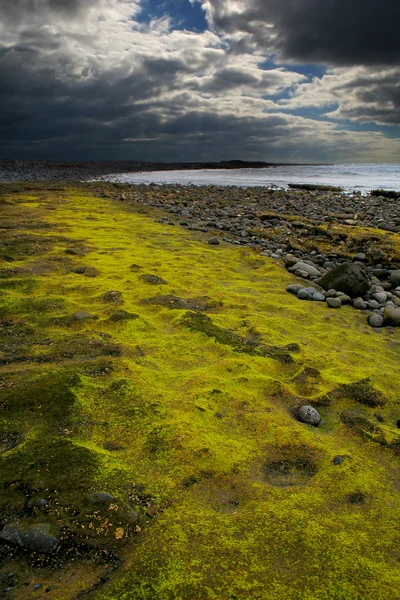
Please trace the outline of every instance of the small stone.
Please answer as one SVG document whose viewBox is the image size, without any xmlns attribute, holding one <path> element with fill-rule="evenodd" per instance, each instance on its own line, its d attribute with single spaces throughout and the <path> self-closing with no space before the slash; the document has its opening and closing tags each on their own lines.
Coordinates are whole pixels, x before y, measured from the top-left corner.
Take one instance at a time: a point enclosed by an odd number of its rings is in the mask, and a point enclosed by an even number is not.
<svg viewBox="0 0 400 600">
<path fill-rule="evenodd" d="M 358 253 L 354 256 L 353 261 L 365 262 L 368 262 L 368 260 L 365 254 L 363 253 Z"/>
<path fill-rule="evenodd" d="M 291 254 L 287 254 L 284 260 L 284 262 L 285 266 L 289 269 L 291 267 L 292 267 L 298 263 L 298 258 Z"/>
<path fill-rule="evenodd" d="M 338 293 L 337 298 L 339 298 L 343 306 L 344 305 L 348 305 L 352 304 L 352 300 L 348 295 L 340 293 Z"/>
<path fill-rule="evenodd" d="M 78 311 L 73 315 L 73 319 L 77 321 L 81 321 L 93 319 L 97 319 L 97 316 L 96 316 L 85 311 Z"/>
<path fill-rule="evenodd" d="M 368 317 L 368 322 L 371 327 L 375 327 L 378 328 L 382 327 L 383 322 L 383 318 L 380 314 L 376 314 L 374 313 Z"/>
<path fill-rule="evenodd" d="M 87 499 L 89 503 L 102 505 L 107 504 L 114 502 L 116 500 L 114 496 L 106 492 L 92 492 L 87 495 Z"/>
<path fill-rule="evenodd" d="M 390 272 L 388 269 L 378 268 L 374 268 L 372 272 L 374 276 L 375 276 L 380 279 L 384 279 L 390 276 Z"/>
<path fill-rule="evenodd" d="M 208 242 L 209 245 L 219 245 L 220 243 L 219 239 L 215 237 L 213 237 L 209 239 Z"/>
<path fill-rule="evenodd" d="M 312 294 L 304 289 L 300 289 L 297 295 L 297 298 L 301 300 L 308 300 L 306 301 L 312 300 Z"/>
<path fill-rule="evenodd" d="M 386 302 L 388 298 L 385 292 L 377 292 L 372 295 L 372 298 L 378 302 L 378 303 L 382 304 L 386 303 Z"/>
<path fill-rule="evenodd" d="M 34 593 L 35 592 L 39 590 L 42 589 L 43 585 L 42 587 L 42 584 L 35 584 L 32 589 Z"/>
<path fill-rule="evenodd" d="M 317 277 L 321 275 L 320 271 L 313 266 L 310 265 L 304 262 L 297 262 L 294 266 L 289 269 L 294 272 L 298 271 L 302 271 L 307 273 L 308 275 L 317 276 Z"/>
<path fill-rule="evenodd" d="M 297 295 L 300 290 L 304 288 L 305 287 L 300 284 L 291 284 L 286 287 L 286 291 L 292 294 Z"/>
<path fill-rule="evenodd" d="M 368 309 L 369 308 L 373 310 L 376 310 L 380 308 L 380 303 L 375 300 L 371 300 L 367 302 Z"/>
<path fill-rule="evenodd" d="M 76 250 L 75 249 L 67 248 L 65 251 L 66 254 L 69 255 L 75 256 L 79 256 L 80 253 Z"/>
<path fill-rule="evenodd" d="M 84 274 L 86 270 L 86 267 L 84 266 L 80 266 L 74 269 L 73 268 L 73 273 L 78 274 Z"/>
<path fill-rule="evenodd" d="M 317 292 L 313 294 L 312 299 L 313 301 L 317 301 L 321 302 L 325 301 L 325 296 L 321 293 Z"/>
<path fill-rule="evenodd" d="M 318 426 L 321 421 L 321 417 L 316 409 L 310 405 L 304 405 L 299 408 L 298 415 L 299 419 L 301 422 L 315 426 Z"/>
<path fill-rule="evenodd" d="M 335 465 L 339 465 L 343 463 L 344 459 L 344 457 L 340 455 L 338 455 L 333 458 L 333 464 Z"/>
<path fill-rule="evenodd" d="M 366 310 L 367 306 L 367 303 L 361 298 L 356 298 L 353 303 L 354 308 L 358 309 L 359 310 Z"/>
<path fill-rule="evenodd" d="M 331 261 L 327 261 L 323 263 L 323 268 L 328 271 L 333 269 L 334 267 L 335 269 L 336 264 Z"/>
<path fill-rule="evenodd" d="M 328 307 L 336 309 L 341 307 L 342 305 L 342 303 L 340 299 L 338 298 L 327 298 L 326 300 Z"/>
<path fill-rule="evenodd" d="M 295 275 L 304 279 L 306 279 L 310 276 L 309 275 L 306 271 L 298 269 L 298 270 L 295 271 Z"/>
</svg>

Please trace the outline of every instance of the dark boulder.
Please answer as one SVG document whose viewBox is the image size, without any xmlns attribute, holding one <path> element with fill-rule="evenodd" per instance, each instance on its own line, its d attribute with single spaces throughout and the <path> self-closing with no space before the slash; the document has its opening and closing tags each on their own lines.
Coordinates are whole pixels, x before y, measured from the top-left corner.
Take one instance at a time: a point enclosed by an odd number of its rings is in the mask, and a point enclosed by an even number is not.
<svg viewBox="0 0 400 600">
<path fill-rule="evenodd" d="M 55 552 L 60 544 L 58 532 L 54 531 L 50 524 L 45 523 L 37 524 L 26 524 L 22 522 L 16 522 L 5 525 L 0 534 L 1 539 L 12 543 L 27 550 L 43 554 L 49 554 Z"/>
<path fill-rule="evenodd" d="M 363 296 L 369 289 L 368 273 L 365 266 L 359 262 L 352 263 L 344 263 L 339 265 L 323 276 L 320 281 L 320 285 L 326 290 L 333 289 L 340 291 L 351 297 L 351 298 Z"/>
</svg>

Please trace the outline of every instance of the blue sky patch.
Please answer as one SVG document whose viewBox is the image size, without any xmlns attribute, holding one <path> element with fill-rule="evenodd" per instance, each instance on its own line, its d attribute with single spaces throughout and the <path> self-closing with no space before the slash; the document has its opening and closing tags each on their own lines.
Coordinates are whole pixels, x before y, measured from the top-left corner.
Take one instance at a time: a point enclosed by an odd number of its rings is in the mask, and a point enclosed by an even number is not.
<svg viewBox="0 0 400 600">
<path fill-rule="evenodd" d="M 142 11 L 139 16 L 134 18 L 139 22 L 148 23 L 153 19 L 167 16 L 171 17 L 173 24 L 173 29 L 184 30 L 184 29 L 197 32 L 204 32 L 208 27 L 204 11 L 201 7 L 201 4 L 197 2 L 192 3 L 188 0 L 145 0 L 142 4 Z"/>
</svg>

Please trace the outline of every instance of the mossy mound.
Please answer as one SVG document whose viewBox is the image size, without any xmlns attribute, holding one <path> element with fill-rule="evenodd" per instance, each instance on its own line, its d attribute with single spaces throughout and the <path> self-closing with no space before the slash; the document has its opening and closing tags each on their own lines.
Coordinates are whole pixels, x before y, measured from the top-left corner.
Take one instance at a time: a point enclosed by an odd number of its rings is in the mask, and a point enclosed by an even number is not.
<svg viewBox="0 0 400 600">
<path fill-rule="evenodd" d="M 322 303 L 296 303 L 284 288 L 294 280 L 283 267 L 247 248 L 220 245 L 211 249 L 202 232 L 168 228 L 157 222 L 161 213 L 98 197 L 101 186 L 48 189 L 37 186 L 3 186 L 5 224 L 22 242 L 12 247 L 13 264 L 5 261 L 0 273 L 0 405 L 0 526 L 18 521 L 59 531 L 60 544 L 56 553 L 42 559 L 10 542 L 0 541 L 0 594 L 8 587 L 7 573 L 16 573 L 15 597 L 32 600 L 34 582 L 44 583 L 42 595 L 55 600 L 72 600 L 83 595 L 101 600 L 212 600 L 216 599 L 257 600 L 385 600 L 399 596 L 398 514 L 400 509 L 398 408 L 400 331 L 374 333 L 361 314 L 346 308 L 333 314 Z M 290 410 L 303 404 L 317 406 L 323 420 L 317 429 L 294 420 Z M 165 294 L 148 297 L 152 284 L 164 286 Z M 36 236 L 43 238 L 38 256 L 29 245 Z M 394 234 L 387 234 L 393 253 L 400 245 Z M 82 312 L 98 318 L 72 319 Z M 97 277 L 78 277 L 83 268 Z M 372 234 L 357 228 L 360 238 Z M 138 273 L 152 274 L 151 282 Z M 91 500 L 105 497 L 103 505 Z"/>
</svg>

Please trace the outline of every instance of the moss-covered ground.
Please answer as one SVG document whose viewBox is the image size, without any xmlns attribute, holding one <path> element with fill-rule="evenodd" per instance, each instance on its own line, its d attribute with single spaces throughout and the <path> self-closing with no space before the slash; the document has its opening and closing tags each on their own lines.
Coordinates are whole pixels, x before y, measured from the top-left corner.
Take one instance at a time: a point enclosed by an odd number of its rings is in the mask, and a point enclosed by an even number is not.
<svg viewBox="0 0 400 600">
<path fill-rule="evenodd" d="M 62 543 L 56 556 L 42 557 L 0 541 L 0 587 L 6 598 L 70 600 L 83 597 L 111 600 L 390 600 L 400 598 L 400 507 L 399 432 L 396 423 L 400 416 L 400 331 L 375 333 L 359 313 L 348 307 L 332 312 L 324 304 L 300 302 L 284 290 L 294 280 L 281 265 L 249 248 L 207 244 L 207 235 L 157 223 L 156 213 L 98 196 L 92 186 L 14 186 L 1 187 L 0 308 L 0 522 L 48 522 L 59 531 Z M 318 429 L 295 420 L 296 407 L 310 403 L 317 407 L 324 421 Z M 89 504 L 88 493 L 107 492 L 116 499 L 104 506 Z M 345 459 L 338 465 L 332 461 L 338 454 Z"/>
</svg>

